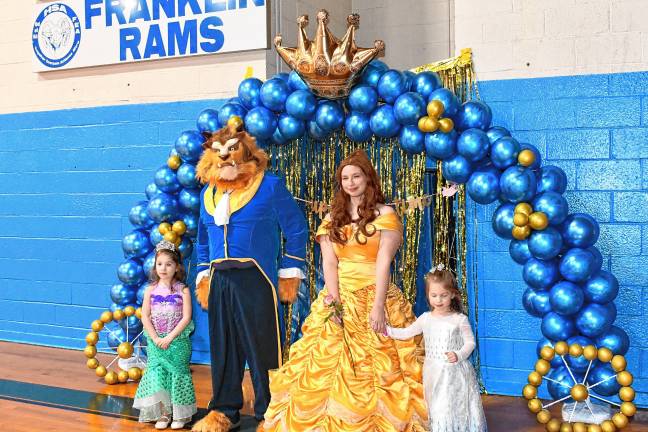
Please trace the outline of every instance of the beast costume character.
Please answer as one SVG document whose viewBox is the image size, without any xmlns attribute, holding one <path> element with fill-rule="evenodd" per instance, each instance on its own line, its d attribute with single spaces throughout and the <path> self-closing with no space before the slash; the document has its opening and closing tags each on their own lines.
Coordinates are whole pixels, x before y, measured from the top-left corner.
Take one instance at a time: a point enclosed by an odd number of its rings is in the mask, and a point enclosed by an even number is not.
<svg viewBox="0 0 648 432">
<path fill-rule="evenodd" d="M 206 137 L 203 155 L 197 167 L 197 177 L 206 184 L 201 194 L 201 208 L 199 221 L 197 255 L 198 261 L 197 298 L 202 307 L 208 310 L 213 398 L 208 406 L 209 414 L 194 426 L 193 431 L 214 432 L 236 429 L 240 423 L 239 411 L 243 406 L 242 383 L 246 362 L 249 366 L 255 394 L 255 419 L 261 421 L 270 401 L 268 371 L 281 366 L 280 333 L 277 294 L 282 302 L 294 302 L 303 271 L 308 229 L 302 212 L 280 178 L 265 172 L 268 156 L 257 147 L 254 138 L 240 129 L 242 120 L 234 118 L 222 129 Z M 281 233 L 285 239 L 284 254 L 278 267 L 282 238 Z"/>
</svg>

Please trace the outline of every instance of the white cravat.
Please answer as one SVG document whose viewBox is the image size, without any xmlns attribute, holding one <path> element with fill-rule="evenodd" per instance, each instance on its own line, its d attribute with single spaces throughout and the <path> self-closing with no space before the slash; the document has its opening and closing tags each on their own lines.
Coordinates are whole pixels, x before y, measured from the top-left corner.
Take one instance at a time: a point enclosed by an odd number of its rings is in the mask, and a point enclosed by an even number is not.
<svg viewBox="0 0 648 432">
<path fill-rule="evenodd" d="M 214 223 L 218 226 L 225 225 L 229 223 L 230 211 L 230 195 L 231 191 L 224 192 L 215 209 L 213 217 L 214 217 Z"/>
</svg>

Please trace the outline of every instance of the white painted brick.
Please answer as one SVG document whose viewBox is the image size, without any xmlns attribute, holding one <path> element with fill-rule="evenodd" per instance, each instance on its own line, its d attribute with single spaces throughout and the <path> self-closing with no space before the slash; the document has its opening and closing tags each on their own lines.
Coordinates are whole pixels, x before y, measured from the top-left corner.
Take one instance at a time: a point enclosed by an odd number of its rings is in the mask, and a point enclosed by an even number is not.
<svg viewBox="0 0 648 432">
<path fill-rule="evenodd" d="M 516 39 L 530 39 L 545 37 L 545 21 L 544 14 L 539 12 L 531 11 L 532 12 L 516 13 L 513 25 L 513 34 Z"/>
<path fill-rule="evenodd" d="M 515 36 L 515 30 L 517 27 L 517 23 L 520 18 L 518 14 L 510 14 L 506 15 L 498 16 L 495 15 L 490 17 L 490 19 L 486 18 L 483 27 L 483 40 L 485 43 L 511 41 Z"/>
<path fill-rule="evenodd" d="M 470 47 L 474 45 L 479 45 L 483 44 L 484 36 L 484 30 L 483 32 L 484 23 L 482 19 L 478 18 L 465 18 L 459 19 L 458 17 L 455 21 L 455 43 L 457 47 Z"/>
<path fill-rule="evenodd" d="M 644 69 L 646 64 L 648 64 L 648 33 L 642 33 L 641 38 L 642 60 L 643 65 L 644 63 Z"/>
<path fill-rule="evenodd" d="M 629 1 L 615 1 L 611 8 L 611 32 L 637 31 L 648 32 L 648 4 L 646 1 L 638 0 L 633 0 Z"/>
<path fill-rule="evenodd" d="M 498 43 L 492 43 L 481 45 L 473 45 L 473 54 L 475 66 L 478 71 L 495 71 L 510 70 L 513 66 L 513 46 L 512 42 L 502 42 Z"/>
<path fill-rule="evenodd" d="M 513 0 L 490 0 L 486 1 L 474 0 L 455 0 L 455 17 L 475 17 L 494 14 L 495 13 L 513 13 Z"/>
<path fill-rule="evenodd" d="M 641 36 L 640 32 L 628 32 L 624 33 L 613 33 L 601 35 L 590 38 L 576 38 L 576 52 L 577 64 L 580 66 L 587 66 L 599 64 L 616 64 L 641 62 L 642 57 Z"/>
<path fill-rule="evenodd" d="M 549 9 L 545 11 L 545 29 L 548 37 L 556 38 L 589 36 L 609 31 L 609 0 L 588 3 L 572 7 L 565 7 L 554 9 Z"/>
</svg>

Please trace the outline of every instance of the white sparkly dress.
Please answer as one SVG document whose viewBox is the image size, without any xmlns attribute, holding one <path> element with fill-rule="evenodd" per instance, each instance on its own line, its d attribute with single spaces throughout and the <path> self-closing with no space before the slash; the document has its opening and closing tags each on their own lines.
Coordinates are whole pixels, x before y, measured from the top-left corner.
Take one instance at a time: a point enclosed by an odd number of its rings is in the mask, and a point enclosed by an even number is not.
<svg viewBox="0 0 648 432">
<path fill-rule="evenodd" d="M 429 312 L 425 312 L 408 328 L 397 328 L 387 327 L 388 335 L 396 340 L 408 339 L 423 333 L 425 344 L 425 360 L 423 372 L 424 395 L 428 406 L 430 429 L 434 432 L 482 432 L 488 430 L 473 366 L 467 359 L 475 348 L 475 341 L 469 321 L 465 315 L 456 313 L 445 316 L 434 316 Z M 456 363 L 447 363 L 446 352 L 455 352 L 459 358 Z"/>
</svg>

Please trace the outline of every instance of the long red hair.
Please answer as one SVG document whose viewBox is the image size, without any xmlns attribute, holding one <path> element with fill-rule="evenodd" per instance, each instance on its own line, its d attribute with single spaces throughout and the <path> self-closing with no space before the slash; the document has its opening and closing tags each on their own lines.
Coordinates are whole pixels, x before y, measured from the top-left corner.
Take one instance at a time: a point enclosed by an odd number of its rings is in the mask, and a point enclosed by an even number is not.
<svg viewBox="0 0 648 432">
<path fill-rule="evenodd" d="M 331 205 L 329 227 L 329 236 L 332 241 L 339 244 L 344 244 L 349 240 L 343 232 L 343 227 L 353 222 L 357 223 L 358 229 L 355 234 L 355 239 L 360 243 L 366 243 L 366 238 L 372 236 L 375 232 L 375 227 L 370 233 L 366 228 L 375 220 L 377 212 L 377 204 L 385 204 L 385 199 L 380 184 L 379 176 L 371 163 L 365 151 L 358 150 L 340 162 L 335 174 L 336 186 L 336 192 Z M 342 170 L 349 165 L 355 166 L 361 169 L 367 179 L 367 183 L 363 200 L 357 210 L 359 219 L 354 221 L 349 213 L 350 197 L 342 188 Z"/>
</svg>

